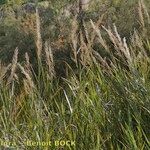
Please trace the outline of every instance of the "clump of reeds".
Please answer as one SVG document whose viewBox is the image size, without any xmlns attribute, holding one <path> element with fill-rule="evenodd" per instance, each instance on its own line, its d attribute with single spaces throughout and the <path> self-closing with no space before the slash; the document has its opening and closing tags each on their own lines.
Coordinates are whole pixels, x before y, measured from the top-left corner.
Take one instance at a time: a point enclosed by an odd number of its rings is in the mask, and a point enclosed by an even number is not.
<svg viewBox="0 0 150 150">
<path fill-rule="evenodd" d="M 14 140 L 17 144 L 8 148 L 19 149 L 27 149 L 26 140 L 41 142 L 42 141 L 54 139 L 54 140 L 63 139 L 71 140 L 75 141 L 75 146 L 65 147 L 57 147 L 59 149 L 78 149 L 95 150 L 108 149 L 117 150 L 124 149 L 126 150 L 131 149 L 140 150 L 144 149 L 148 150 L 150 146 L 149 137 L 150 107 L 150 74 L 150 58 L 146 56 L 145 52 L 150 49 L 150 44 L 148 36 L 145 44 L 141 33 L 135 30 L 129 41 L 127 43 L 126 38 L 122 38 L 118 31 L 116 26 L 109 28 L 101 26 L 99 30 L 99 25 L 91 21 L 93 31 L 91 35 L 93 37 L 88 37 L 88 43 L 85 42 L 81 33 L 80 36 L 80 45 L 78 42 L 77 28 L 76 21 L 74 30 L 71 36 L 73 50 L 75 55 L 74 59 L 78 59 L 77 57 L 78 51 L 83 52 L 80 62 L 87 67 L 82 68 L 78 68 L 78 74 L 73 73 L 70 77 L 63 79 L 63 85 L 55 78 L 53 79 L 57 82 L 52 82 L 51 78 L 55 76 L 54 65 L 55 65 L 52 51 L 49 42 L 45 42 L 44 49 L 42 54 L 42 46 L 38 45 L 38 55 L 39 59 L 46 59 L 43 64 L 42 60 L 37 66 L 40 71 L 35 73 L 32 69 L 33 64 L 31 64 L 32 61 L 28 55 L 28 53 L 25 54 L 25 64 L 18 62 L 18 49 L 15 50 L 10 70 L 11 71 L 8 84 L 15 80 L 16 70 L 21 72 L 24 86 L 21 94 L 15 99 L 12 96 L 11 88 L 0 85 L 0 126 L 1 130 L 0 134 L 1 140 L 13 142 Z M 112 65 L 107 63 L 106 56 L 102 57 L 100 53 L 93 48 L 95 41 L 95 36 L 101 45 L 103 51 L 107 51 L 111 56 Z M 127 69 L 122 67 L 120 63 L 116 61 L 116 55 L 131 69 L 133 67 L 137 67 L 135 74 L 133 74 Z M 112 74 L 108 76 L 103 70 L 112 71 Z M 2 80 L 7 69 L 7 67 L 1 75 Z M 40 34 L 38 38 L 40 45 L 42 41 Z M 36 149 L 44 148 L 39 145 L 34 147 Z M 45 149 L 49 149 L 49 146 L 44 146 Z M 56 147 L 52 147 L 50 148 L 55 149 Z M 43 53 L 46 55 L 42 57 Z"/>
</svg>

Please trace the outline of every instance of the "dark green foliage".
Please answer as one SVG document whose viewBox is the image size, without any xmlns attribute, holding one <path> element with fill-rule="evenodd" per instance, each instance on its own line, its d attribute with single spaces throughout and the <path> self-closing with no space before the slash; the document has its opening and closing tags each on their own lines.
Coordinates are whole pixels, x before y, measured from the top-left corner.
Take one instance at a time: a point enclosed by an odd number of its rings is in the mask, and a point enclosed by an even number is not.
<svg viewBox="0 0 150 150">
<path fill-rule="evenodd" d="M 1 0 L 0 2 L 0 6 L 1 5 L 5 4 L 7 0 Z"/>
</svg>

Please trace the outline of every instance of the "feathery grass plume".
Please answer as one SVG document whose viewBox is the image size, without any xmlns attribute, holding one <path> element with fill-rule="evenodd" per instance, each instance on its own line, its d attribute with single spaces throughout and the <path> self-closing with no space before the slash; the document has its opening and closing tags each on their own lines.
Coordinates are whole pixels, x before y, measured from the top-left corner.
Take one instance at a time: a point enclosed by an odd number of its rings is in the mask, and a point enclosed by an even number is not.
<svg viewBox="0 0 150 150">
<path fill-rule="evenodd" d="M 138 6 L 138 10 L 139 20 L 142 27 L 143 29 L 145 27 L 145 23 L 143 13 L 143 0 L 139 0 Z"/>
<path fill-rule="evenodd" d="M 28 53 L 26 51 L 25 56 L 25 64 L 24 68 L 28 74 L 32 77 L 33 74 L 32 74 L 34 70 L 33 71 L 32 64 L 30 64 L 30 59 Z"/>
<path fill-rule="evenodd" d="M 41 29 L 41 25 L 39 13 L 37 6 L 36 9 L 36 42 L 37 52 L 37 56 L 39 60 L 41 59 L 42 45 Z"/>
<path fill-rule="evenodd" d="M 98 36 L 99 38 L 98 39 L 101 45 L 104 47 L 106 51 L 109 51 L 109 47 L 106 43 L 106 42 L 102 37 L 101 33 L 97 26 L 96 26 L 92 20 L 90 20 L 92 26 L 95 32 Z"/>
<path fill-rule="evenodd" d="M 94 40 L 96 36 L 98 33 L 97 32 L 97 31 L 101 25 L 104 17 L 105 15 L 105 13 L 103 13 L 99 18 L 97 22 L 95 24 L 91 19 L 90 21 L 92 25 L 93 30 L 94 29 L 91 34 L 91 38 L 90 43 L 94 43 Z M 94 26 L 93 27 L 93 25 L 94 25 Z M 98 35 L 98 36 L 99 36 L 100 35 Z"/>
<path fill-rule="evenodd" d="M 124 55 L 127 61 L 129 66 L 131 67 L 133 65 L 132 62 L 133 64 L 132 58 L 130 52 L 130 50 L 126 42 L 126 38 L 121 39 L 120 35 L 119 34 L 115 25 L 114 26 L 114 33 L 110 30 L 112 29 L 106 29 L 103 25 L 103 27 L 106 31 L 109 36 L 110 39 L 114 45 L 114 47 L 117 51 L 119 57 L 120 56 L 122 58 L 124 58 Z"/>
<path fill-rule="evenodd" d="M 117 47 L 118 44 L 117 43 L 119 42 L 115 35 L 112 33 L 111 29 L 108 29 L 103 26 L 102 26 L 105 31 L 106 31 L 109 36 L 110 39 L 114 45 L 114 46 L 118 52 L 118 45 Z"/>
<path fill-rule="evenodd" d="M 26 52 L 25 54 L 26 66 L 27 69 L 30 69 L 30 59 L 28 53 Z"/>
<path fill-rule="evenodd" d="M 51 78 L 55 76 L 54 64 L 53 55 L 51 48 L 47 41 L 45 43 L 45 49 L 46 57 L 46 61 L 48 68 L 49 74 Z"/>
<path fill-rule="evenodd" d="M 132 52 L 131 50 L 132 58 L 136 60 L 136 58 L 142 55 L 144 56 L 142 57 L 147 57 L 147 54 L 144 47 L 144 42 L 142 36 L 138 31 L 134 30 L 134 32 L 131 38 L 131 46 Z"/>
<path fill-rule="evenodd" d="M 9 77 L 7 81 L 7 85 L 11 83 L 13 81 L 15 72 L 16 72 L 17 65 L 18 57 L 18 48 L 16 48 L 14 52 L 13 59 L 12 58 L 11 72 Z"/>
<path fill-rule="evenodd" d="M 19 64 L 17 64 L 21 71 L 23 75 L 25 75 L 26 80 L 25 80 L 28 85 L 29 85 L 29 89 L 31 90 L 29 90 L 31 93 L 32 89 L 36 88 L 35 87 L 34 82 L 33 81 L 29 74 L 22 65 L 18 63 Z"/>
<path fill-rule="evenodd" d="M 127 44 L 125 36 L 123 39 L 124 53 L 127 59 L 129 65 L 132 65 L 132 61 L 133 63 L 132 58 L 130 52 L 130 50 Z"/>
<path fill-rule="evenodd" d="M 147 7 L 146 8 L 145 4 L 143 0 L 141 0 L 141 5 L 146 16 L 148 21 L 148 24 L 150 24 L 150 17 Z"/>
<path fill-rule="evenodd" d="M 114 31 L 117 38 L 119 42 L 119 43 L 123 43 L 122 42 L 121 38 L 117 30 L 117 28 L 115 24 L 113 25 L 114 27 Z"/>
<path fill-rule="evenodd" d="M 78 47 L 78 35 L 77 37 L 78 26 L 77 15 L 73 18 L 72 25 L 71 40 L 72 44 L 71 42 L 72 45 L 73 59 L 77 65 L 77 53 L 78 49 L 77 51 Z"/>
<path fill-rule="evenodd" d="M 88 48 L 88 44 L 85 43 L 84 39 L 82 34 L 80 34 L 80 41 L 81 39 L 80 43 L 81 41 L 80 45 L 81 43 L 80 48 L 80 56 L 79 57 L 81 58 L 79 58 L 82 65 L 85 66 L 90 65 L 92 63 L 91 59 L 92 61 L 91 57 L 92 59 L 92 50 L 89 46 Z"/>
<path fill-rule="evenodd" d="M 140 37 L 140 32 L 139 34 L 137 30 L 134 30 L 134 32 L 131 38 L 132 47 L 136 48 L 137 47 L 141 49 L 143 49 L 143 43 L 141 35 Z"/>
<path fill-rule="evenodd" d="M 87 43 L 87 46 L 90 42 L 89 35 L 87 26 L 84 20 L 83 19 L 84 32 L 86 38 L 85 42 Z M 82 34 L 83 36 L 83 33 Z M 86 41 L 86 40 L 87 40 L 88 41 Z"/>
</svg>

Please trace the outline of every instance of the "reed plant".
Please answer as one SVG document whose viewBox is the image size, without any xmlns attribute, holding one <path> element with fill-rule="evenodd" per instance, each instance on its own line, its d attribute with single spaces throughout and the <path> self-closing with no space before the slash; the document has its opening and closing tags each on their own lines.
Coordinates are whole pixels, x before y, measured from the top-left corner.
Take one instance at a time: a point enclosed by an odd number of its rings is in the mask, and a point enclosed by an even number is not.
<svg viewBox="0 0 150 150">
<path fill-rule="evenodd" d="M 84 21 L 85 33 L 80 33 L 80 43 L 78 37 L 78 23 L 77 16 L 73 19 L 72 30 L 68 34 L 70 38 L 68 47 L 71 53 L 70 58 L 73 63 L 65 62 L 65 77 L 57 77 L 55 55 L 55 51 L 51 46 L 51 42 L 43 40 L 41 34 L 41 26 L 40 17 L 36 9 L 36 35 L 35 37 L 36 53 L 35 57 L 36 63 L 32 63 L 32 59 L 26 51 L 24 56 L 26 60 L 22 62 L 18 61 L 19 56 L 19 52 L 18 48 L 15 49 L 12 61 L 8 66 L 1 63 L 0 67 L 0 145 L 1 149 L 14 149 L 23 150 L 30 149 L 49 150 L 53 149 L 78 150 L 146 150 L 150 149 L 150 132 L 149 128 L 150 124 L 150 62 L 149 54 L 150 50 L 149 34 L 147 25 L 149 18 L 148 12 L 143 1 L 139 1 L 138 8 L 139 20 L 143 30 L 134 29 L 130 37 L 122 37 L 118 30 L 117 25 L 109 26 L 101 24 L 104 18 L 104 14 L 99 17 L 99 20 L 95 21 L 91 19 L 88 23 Z M 75 144 L 62 146 L 54 142 L 62 140 L 65 141 L 70 140 Z M 49 145 L 42 145 L 42 142 L 47 142 L 49 141 L 53 142 Z M 83 36 L 87 37 L 87 42 L 84 41 Z M 95 45 L 99 46 L 95 50 Z M 78 57 L 79 52 L 81 57 Z"/>
</svg>

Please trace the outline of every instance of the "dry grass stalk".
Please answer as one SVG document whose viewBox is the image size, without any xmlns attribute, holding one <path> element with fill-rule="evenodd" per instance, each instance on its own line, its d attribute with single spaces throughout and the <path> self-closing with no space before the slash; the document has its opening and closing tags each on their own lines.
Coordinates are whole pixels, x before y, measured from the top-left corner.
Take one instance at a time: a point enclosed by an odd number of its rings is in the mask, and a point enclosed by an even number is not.
<svg viewBox="0 0 150 150">
<path fill-rule="evenodd" d="M 145 5 L 143 0 L 141 0 L 141 4 L 143 8 L 143 9 L 148 21 L 148 24 L 150 24 L 150 16 L 148 12 L 147 7 Z"/>
<path fill-rule="evenodd" d="M 16 70 L 17 66 L 18 56 L 18 48 L 16 48 L 14 52 L 13 59 L 12 58 L 11 72 L 9 77 L 7 81 L 7 85 L 11 83 L 13 81 Z"/>
<path fill-rule="evenodd" d="M 143 4 L 144 4 L 142 0 L 139 0 L 138 9 L 139 20 L 143 28 L 145 27 L 145 25 L 143 13 L 144 9 L 143 11 Z"/>
<path fill-rule="evenodd" d="M 63 90 L 64 92 L 65 97 L 69 107 L 71 115 L 73 112 L 73 110 L 70 103 L 69 99 L 65 90 Z"/>
<path fill-rule="evenodd" d="M 146 6 L 145 5 L 143 0 L 139 0 L 139 5 L 138 10 L 140 21 L 140 22 L 144 28 L 145 24 L 144 19 L 145 21 L 144 17 L 144 13 L 145 14 L 147 18 L 148 24 L 150 24 L 150 17 Z"/>
<path fill-rule="evenodd" d="M 25 56 L 26 64 L 27 68 L 30 68 L 30 61 L 28 53 L 26 51 Z"/>
<path fill-rule="evenodd" d="M 105 49 L 107 51 L 109 51 L 109 47 L 107 46 L 106 42 L 102 37 L 101 33 L 97 26 L 96 26 L 92 20 L 91 19 L 91 23 L 94 30 L 98 36 L 98 39 L 100 43 Z"/>
<path fill-rule="evenodd" d="M 97 34 L 98 33 L 94 31 L 98 31 L 97 30 L 97 28 L 98 30 L 101 25 L 102 24 L 105 13 L 101 15 L 96 23 L 94 23 L 91 19 L 92 28 L 94 29 L 91 34 L 91 38 L 90 42 L 93 43 L 94 43 L 94 40 Z M 92 25 L 92 23 L 93 23 L 93 24 Z M 93 25 L 94 25 L 94 26 L 93 27 Z M 96 30 L 95 30 L 95 29 L 96 29 Z"/>
<path fill-rule="evenodd" d="M 24 69 L 26 72 L 26 74 L 27 72 L 30 77 L 31 79 L 32 77 L 32 75 L 34 74 L 32 74 L 34 70 L 33 70 L 31 62 L 30 64 L 30 59 L 28 53 L 26 51 L 25 55 L 25 59 L 26 63 L 25 64 Z"/>
<path fill-rule="evenodd" d="M 46 43 L 45 41 L 45 49 L 46 57 L 46 61 L 48 68 L 50 76 L 50 77 L 54 77 L 55 75 L 54 65 L 53 54 L 50 46 L 47 41 Z"/>
<path fill-rule="evenodd" d="M 134 31 L 134 33 L 131 40 L 132 44 L 133 51 L 132 52 L 132 56 L 135 60 L 136 59 L 142 56 L 143 58 L 144 56 L 146 60 L 147 56 L 148 58 L 147 53 L 145 50 L 143 40 L 141 36 L 138 32 L 139 31 Z"/>
<path fill-rule="evenodd" d="M 41 58 L 42 47 L 42 43 L 41 30 L 41 25 L 39 13 L 38 8 L 36 8 L 36 37 L 37 35 L 36 40 L 37 54 L 39 61 Z"/>
<path fill-rule="evenodd" d="M 83 21 L 84 31 L 85 36 L 86 38 L 85 42 L 86 42 L 88 46 L 90 43 L 89 35 L 87 26 L 85 22 L 86 21 Z M 86 41 L 87 39 L 87 43 Z M 82 34 L 83 36 L 83 33 Z"/>
<path fill-rule="evenodd" d="M 90 64 L 91 60 L 91 45 L 90 41 L 88 37 L 88 33 L 86 28 L 85 25 L 84 21 L 82 19 L 82 27 L 84 28 L 84 32 L 83 34 L 83 29 L 80 29 L 80 31 L 79 31 L 79 27 L 77 19 L 77 17 L 76 15 L 72 23 L 72 29 L 73 29 L 71 33 L 71 39 L 73 50 L 73 59 L 76 63 L 77 65 L 78 60 L 83 64 L 81 65 L 85 65 Z"/>
<path fill-rule="evenodd" d="M 112 33 L 110 29 L 107 29 L 103 26 L 102 26 L 105 31 L 106 29 L 107 34 L 108 34 L 110 39 L 114 45 L 115 48 L 118 49 L 118 46 L 117 46 L 119 43 L 119 41 L 116 36 Z"/>
<path fill-rule="evenodd" d="M 31 77 L 30 76 L 30 75 L 25 69 L 22 65 L 21 67 L 21 64 L 18 63 L 18 67 L 19 67 L 23 75 L 25 75 L 26 80 L 25 80 L 28 85 L 28 88 L 31 93 L 32 89 L 36 88 L 35 87 L 34 83 Z"/>
<path fill-rule="evenodd" d="M 128 65 L 132 66 L 132 58 L 130 52 L 130 50 L 126 42 L 126 38 L 121 39 L 120 35 L 119 34 L 115 25 L 114 26 L 114 32 L 116 33 L 113 33 L 110 29 L 106 29 L 103 25 L 103 27 L 106 31 L 108 34 L 110 39 L 114 45 L 114 47 L 117 51 L 118 52 L 118 56 L 122 57 L 123 58 L 122 56 L 126 56 L 125 57 L 128 63 Z"/>
<path fill-rule="evenodd" d="M 75 16 L 72 22 L 72 29 L 71 36 L 71 40 L 73 51 L 73 59 L 76 63 L 77 65 L 77 53 L 78 49 L 77 51 L 78 47 L 78 38 L 77 34 L 78 28 L 77 16 Z"/>
<path fill-rule="evenodd" d="M 134 30 L 134 32 L 131 38 L 132 45 L 134 48 L 139 47 L 137 48 L 143 49 L 143 42 L 141 37 L 139 33 L 137 32 L 139 31 Z"/>
<path fill-rule="evenodd" d="M 85 43 L 84 39 L 82 34 L 80 34 L 80 38 L 81 42 L 80 45 L 81 43 L 80 48 L 80 58 L 81 64 L 84 66 L 92 64 L 91 63 L 92 53 L 92 49 L 87 45 L 89 44 Z"/>
<path fill-rule="evenodd" d="M 121 38 L 117 30 L 117 28 L 115 24 L 114 23 L 114 28 L 115 36 L 116 36 L 118 41 L 120 42 L 118 43 L 122 43 L 122 42 Z"/>
<path fill-rule="evenodd" d="M 28 71 L 28 74 L 31 74 L 31 68 L 30 59 L 28 53 L 26 51 L 25 56 L 25 62 L 26 60 L 25 67 L 27 73 Z"/>
<path fill-rule="evenodd" d="M 123 41 L 124 51 L 123 51 L 127 59 L 129 65 L 132 65 L 133 62 L 132 59 L 130 52 L 130 50 L 127 44 L 126 39 L 124 36 Z"/>
</svg>

